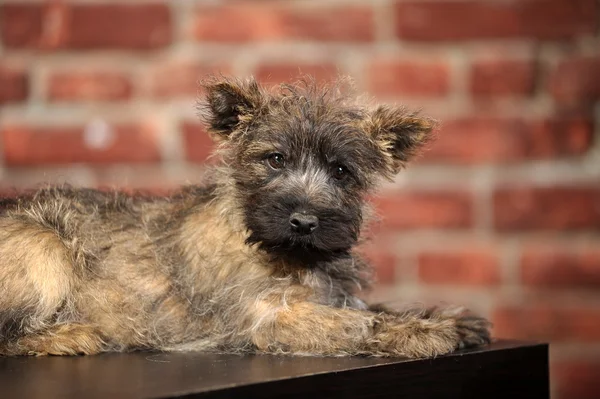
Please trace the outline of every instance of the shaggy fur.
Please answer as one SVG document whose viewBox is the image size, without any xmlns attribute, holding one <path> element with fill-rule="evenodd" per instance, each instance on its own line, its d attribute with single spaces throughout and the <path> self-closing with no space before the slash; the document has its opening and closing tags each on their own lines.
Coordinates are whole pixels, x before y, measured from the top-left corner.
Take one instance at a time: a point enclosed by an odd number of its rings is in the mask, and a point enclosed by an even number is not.
<svg viewBox="0 0 600 399">
<path fill-rule="evenodd" d="M 46 188 L 16 199 L 4 201 L 0 229 L 0 355 L 69 355 L 142 349 L 301 354 L 306 355 L 359 355 L 424 357 L 444 354 L 457 348 L 489 343 L 488 322 L 457 309 L 409 310 L 401 313 L 366 304 L 355 295 L 367 285 L 369 267 L 354 253 L 368 210 L 365 198 L 382 178 L 392 178 L 429 139 L 434 122 L 401 109 L 380 106 L 373 109 L 348 102 L 335 88 L 321 89 L 312 84 L 282 87 L 277 91 L 267 92 L 254 81 L 212 80 L 205 85 L 206 101 L 201 108 L 222 160 L 207 185 L 187 187 L 169 198 L 153 198 L 65 187 Z"/>
</svg>

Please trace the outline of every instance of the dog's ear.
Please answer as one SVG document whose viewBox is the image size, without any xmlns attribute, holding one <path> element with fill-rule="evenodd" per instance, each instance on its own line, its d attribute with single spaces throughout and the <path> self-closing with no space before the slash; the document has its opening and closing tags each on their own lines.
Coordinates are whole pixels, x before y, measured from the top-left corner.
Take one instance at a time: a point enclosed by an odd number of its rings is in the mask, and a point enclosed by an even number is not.
<svg viewBox="0 0 600 399">
<path fill-rule="evenodd" d="M 436 125 L 435 121 L 429 118 L 421 117 L 416 113 L 411 113 L 402 108 L 394 108 L 386 106 L 380 106 L 368 113 L 364 121 L 364 128 L 379 147 L 386 158 L 389 169 L 393 173 L 399 172 L 413 157 L 421 152 L 424 146 L 432 137 L 432 132 Z"/>
<path fill-rule="evenodd" d="M 260 106 L 263 100 L 263 95 L 260 87 L 254 79 L 250 79 L 243 81 L 238 81 L 230 79 L 206 81 L 202 85 L 206 94 L 205 100 L 201 108 L 202 116 L 207 123 L 211 131 L 217 135 L 217 137 L 226 138 L 230 135 L 243 120 L 247 122 L 253 118 Z"/>
</svg>

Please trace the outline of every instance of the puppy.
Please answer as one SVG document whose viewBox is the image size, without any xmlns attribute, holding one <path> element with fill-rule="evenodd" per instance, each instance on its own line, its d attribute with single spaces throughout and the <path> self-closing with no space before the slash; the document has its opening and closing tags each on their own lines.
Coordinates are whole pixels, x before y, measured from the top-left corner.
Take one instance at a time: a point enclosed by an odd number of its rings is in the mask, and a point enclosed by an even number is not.
<svg viewBox="0 0 600 399">
<path fill-rule="evenodd" d="M 206 83 L 203 113 L 221 161 L 204 186 L 190 186 L 167 198 L 152 198 L 65 187 L 51 187 L 5 202 L 0 220 L 0 355 L 69 355 L 141 349 L 336 356 L 354 355 L 426 357 L 444 354 L 459 348 L 489 343 L 489 322 L 456 309 L 436 309 L 399 313 L 363 303 L 355 294 L 366 285 L 369 267 L 354 251 L 368 212 L 365 197 L 373 191 L 379 181 L 397 174 L 428 140 L 435 123 L 401 108 L 360 106 L 333 91 L 310 84 L 290 86 L 267 92 L 253 80 L 221 79 Z"/>
</svg>

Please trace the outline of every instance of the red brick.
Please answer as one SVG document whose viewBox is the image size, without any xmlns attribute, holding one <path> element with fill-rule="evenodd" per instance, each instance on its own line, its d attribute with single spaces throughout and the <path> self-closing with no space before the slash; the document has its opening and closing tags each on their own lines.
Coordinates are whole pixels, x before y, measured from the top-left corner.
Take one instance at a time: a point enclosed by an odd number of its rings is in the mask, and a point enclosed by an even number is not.
<svg viewBox="0 0 600 399">
<path fill-rule="evenodd" d="M 84 127 L 58 127 L 6 126 L 1 129 L 5 164 L 9 166 L 26 166 L 50 164 L 86 163 L 96 164 L 119 163 L 138 163 L 159 161 L 160 157 L 153 130 L 147 126 L 137 125 L 121 125 L 112 127 L 113 136 L 109 138 L 105 146 L 94 146 L 89 144 L 84 137 Z"/>
<path fill-rule="evenodd" d="M 13 187 L 7 186 L 2 185 L 1 187 L 0 185 L 0 198 L 13 198 L 17 197 L 20 193 L 20 191 Z"/>
<path fill-rule="evenodd" d="M 450 80 L 448 64 L 442 61 L 403 61 L 377 60 L 370 65 L 368 71 L 368 88 L 374 95 L 387 96 L 401 95 L 412 96 L 441 96 L 448 93 Z"/>
<path fill-rule="evenodd" d="M 373 14 L 370 7 L 352 6 L 326 6 L 300 5 L 296 8 L 270 4 L 260 5 L 255 3 L 251 5 L 238 4 L 231 6 L 208 8 L 200 8 L 197 13 L 195 23 L 194 35 L 197 40 L 204 41 L 233 42 L 249 42 L 295 40 L 308 40 L 330 42 L 368 42 L 373 40 L 374 34 Z"/>
<path fill-rule="evenodd" d="M 7 47 L 33 47 L 38 46 L 42 37 L 43 31 L 44 7 L 38 4 L 24 4 L 11 3 L 0 5 L 0 36 L 3 44 Z"/>
<path fill-rule="evenodd" d="M 379 215 L 382 219 L 382 228 L 396 229 L 417 228 L 463 228 L 470 227 L 473 222 L 473 200 L 471 194 L 467 192 L 449 191 L 420 191 L 422 192 L 391 193 L 375 198 L 373 201 Z"/>
<path fill-rule="evenodd" d="M 28 76 L 23 70 L 0 66 L 0 105 L 10 103 L 22 102 L 22 101 L 26 100 L 28 93 L 28 87 L 29 83 Z"/>
<path fill-rule="evenodd" d="M 114 72 L 76 71 L 58 72 L 50 75 L 48 83 L 48 98 L 52 101 L 70 101 L 93 100 L 103 101 L 110 100 L 125 100 L 131 98 L 132 92 L 132 84 L 130 76 L 126 74 Z"/>
<path fill-rule="evenodd" d="M 549 80 L 551 94 L 558 100 L 564 102 L 582 102 L 600 99 L 600 57 L 580 57 L 561 62 L 557 66 L 551 73 Z"/>
<path fill-rule="evenodd" d="M 437 139 L 430 146 L 421 162 L 435 162 L 468 164 L 487 163 L 498 163 L 515 162 L 536 159 L 548 159 L 569 156 L 580 155 L 588 151 L 593 143 L 593 127 L 591 121 L 579 118 L 575 118 L 536 120 L 529 121 L 515 118 L 491 118 L 477 117 L 452 120 L 443 122 L 437 135 Z"/>
<path fill-rule="evenodd" d="M 6 185 L 0 185 L 0 210 L 6 205 L 11 203 L 11 201 L 10 200 L 15 198 L 22 194 L 22 190 L 18 190 L 14 187 L 13 187 Z"/>
<path fill-rule="evenodd" d="M 566 307 L 553 306 L 544 304 L 536 306 L 502 307 L 496 310 L 493 315 L 492 321 L 494 325 L 494 336 L 501 338 L 509 338 L 535 340 L 547 340 L 565 342 L 600 342 L 600 308 L 578 306 Z"/>
<path fill-rule="evenodd" d="M 231 70 L 230 66 L 221 64 L 210 65 L 189 61 L 174 61 L 156 67 L 150 72 L 149 77 L 150 92 L 153 96 L 161 98 L 172 97 L 194 97 L 198 96 L 199 90 L 199 82 L 209 75 L 230 74 Z"/>
<path fill-rule="evenodd" d="M 166 4 L 142 4 L 132 5 L 110 4 L 73 5 L 70 18 L 68 41 L 67 46 L 71 48 L 121 48 L 146 49 L 163 47 L 171 42 L 172 31 L 170 13 Z"/>
<path fill-rule="evenodd" d="M 9 48 L 32 47 L 39 47 L 85 49 L 106 48 L 141 49 L 149 49 L 163 47 L 171 42 L 172 30 L 170 13 L 166 4 L 132 4 L 128 5 L 112 4 L 72 4 L 52 3 L 50 4 L 10 4 L 2 6 L 2 35 L 4 44 Z"/>
<path fill-rule="evenodd" d="M 556 399 L 597 399 L 600 392 L 600 361 L 596 360 L 585 360 L 571 360 L 559 361 L 551 364 L 550 368 L 551 380 L 554 387 L 554 391 Z"/>
<path fill-rule="evenodd" d="M 398 261 L 397 255 L 392 252 L 390 252 L 388 248 L 384 248 L 380 246 L 376 247 L 370 245 L 360 249 L 360 253 L 369 264 L 374 269 L 375 273 L 376 283 L 385 284 L 393 283 L 396 278 L 395 272 Z"/>
<path fill-rule="evenodd" d="M 533 61 L 501 60 L 480 60 L 473 63 L 471 67 L 470 84 L 471 93 L 476 97 L 513 96 L 522 96 L 531 95 L 534 89 L 535 71 Z"/>
<path fill-rule="evenodd" d="M 596 243 L 598 249 L 577 249 L 560 246 L 530 246 L 525 248 L 521 257 L 521 278 L 524 284 L 532 286 L 561 287 L 600 288 L 600 243 Z"/>
<path fill-rule="evenodd" d="M 122 186 L 116 187 L 112 185 L 104 185 L 100 184 L 95 188 L 101 191 L 108 192 L 118 192 L 133 196 L 148 197 L 166 197 L 175 192 L 177 188 L 176 187 L 158 186 L 141 187 L 133 186 Z"/>
<path fill-rule="evenodd" d="M 593 0 L 522 0 L 524 1 L 496 2 L 462 1 L 400 2 L 396 5 L 396 33 L 399 38 L 411 40 L 438 41 L 502 38 L 522 38 L 559 39 L 575 37 L 582 34 L 594 34 L 597 27 L 597 3 Z"/>
<path fill-rule="evenodd" d="M 418 272 L 420 280 L 425 283 L 442 284 L 473 285 L 497 285 L 500 281 L 500 272 L 497 254 L 492 249 L 473 248 L 471 249 L 425 252 L 418 255 Z"/>
<path fill-rule="evenodd" d="M 304 75 L 311 75 L 317 82 L 326 81 L 331 81 L 335 79 L 337 75 L 337 70 L 335 64 L 263 64 L 256 69 L 255 76 L 257 80 L 264 83 L 277 84 L 283 82 L 288 82 L 293 81 Z"/>
<path fill-rule="evenodd" d="M 500 230 L 520 230 L 541 229 L 560 230 L 583 229 L 598 229 L 600 225 L 600 186 L 570 187 L 563 186 L 555 187 L 531 187 L 501 188 L 496 190 L 493 197 L 495 226 Z"/>
<path fill-rule="evenodd" d="M 213 142 L 202 124 L 196 123 L 182 123 L 181 128 L 183 135 L 185 146 L 186 160 L 193 162 L 202 163 L 206 162 L 213 149 Z"/>
</svg>

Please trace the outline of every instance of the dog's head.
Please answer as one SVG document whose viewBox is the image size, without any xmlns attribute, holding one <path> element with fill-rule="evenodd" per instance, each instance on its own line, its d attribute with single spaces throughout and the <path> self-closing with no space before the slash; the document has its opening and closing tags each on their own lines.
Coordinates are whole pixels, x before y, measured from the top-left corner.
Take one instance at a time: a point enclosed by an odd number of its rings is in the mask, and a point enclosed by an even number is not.
<svg viewBox="0 0 600 399">
<path fill-rule="evenodd" d="M 248 243 L 257 244 L 270 253 L 299 260 L 312 261 L 346 255 L 359 238 L 366 196 L 380 177 L 392 177 L 414 156 L 428 139 L 434 125 L 430 119 L 422 118 L 403 109 L 381 106 L 372 109 L 351 104 L 332 89 L 321 89 L 311 83 L 295 86 L 281 86 L 277 93 L 266 92 L 253 80 L 243 81 L 222 80 L 206 83 L 205 88 L 207 94 L 204 115 L 211 133 L 219 143 L 224 160 L 230 169 L 238 201 L 242 206 L 246 225 L 249 231 Z"/>
</svg>

